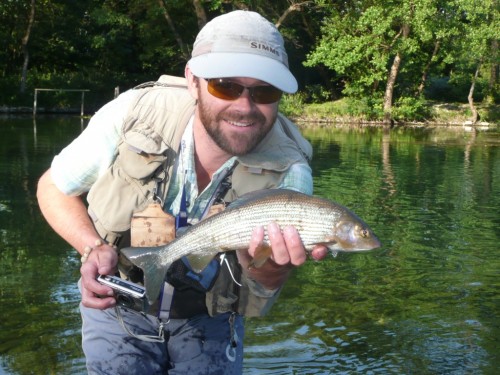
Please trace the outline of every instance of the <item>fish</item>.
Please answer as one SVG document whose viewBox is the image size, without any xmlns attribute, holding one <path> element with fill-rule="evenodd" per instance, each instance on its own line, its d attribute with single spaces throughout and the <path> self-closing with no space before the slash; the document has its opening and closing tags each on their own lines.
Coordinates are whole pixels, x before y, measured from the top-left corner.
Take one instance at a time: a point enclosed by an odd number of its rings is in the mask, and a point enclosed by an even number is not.
<svg viewBox="0 0 500 375">
<path fill-rule="evenodd" d="M 272 252 L 266 226 L 275 221 L 280 227 L 293 226 L 297 229 L 305 248 L 309 252 L 317 245 L 325 245 L 335 257 L 338 252 L 368 251 L 380 247 L 381 243 L 372 230 L 365 222 L 349 209 L 331 200 L 286 189 L 267 189 L 249 193 L 234 201 L 223 211 L 190 226 L 171 242 L 165 245 L 153 247 L 129 247 L 121 249 L 121 255 L 143 271 L 146 296 L 149 302 L 153 303 L 159 295 L 168 269 L 173 262 L 187 255 L 191 268 L 196 272 L 201 272 L 218 253 L 227 251 L 248 249 L 254 227 L 264 226 L 264 240 L 256 250 L 254 265 L 259 267 L 269 258 Z"/>
</svg>

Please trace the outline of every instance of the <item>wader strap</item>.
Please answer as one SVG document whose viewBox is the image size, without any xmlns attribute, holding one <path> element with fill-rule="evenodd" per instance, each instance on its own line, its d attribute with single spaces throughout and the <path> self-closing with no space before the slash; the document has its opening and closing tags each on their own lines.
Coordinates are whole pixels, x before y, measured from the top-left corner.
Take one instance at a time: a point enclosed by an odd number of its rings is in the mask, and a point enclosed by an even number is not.
<svg viewBox="0 0 500 375">
<path fill-rule="evenodd" d="M 208 213 L 210 209 L 214 204 L 223 203 L 223 199 L 229 190 L 232 186 L 231 178 L 232 174 L 238 163 L 238 161 L 235 161 L 232 166 L 228 168 L 218 176 L 218 180 L 216 181 L 217 187 L 213 194 L 209 200 L 201 216 L 201 219 L 205 218 Z"/>
<path fill-rule="evenodd" d="M 232 311 L 234 312 L 238 312 L 238 307 L 240 296 L 240 292 L 242 284 L 235 279 L 237 278 L 240 282 L 242 274 L 240 263 L 236 262 L 235 263 L 234 268 L 234 272 L 235 273 L 231 272 L 231 268 L 227 259 L 225 259 L 227 265 L 234 282 L 232 286 L 233 286 L 233 292 L 236 297 L 237 297 L 235 301 L 232 306 Z"/>
<path fill-rule="evenodd" d="M 120 307 L 116 304 L 115 310 L 117 318 L 125 332 L 131 336 L 143 341 L 157 343 L 161 343 L 165 342 L 165 337 L 163 328 L 166 323 L 160 322 L 158 328 L 158 336 L 149 335 L 137 334 L 131 331 L 124 322 Z"/>
<path fill-rule="evenodd" d="M 160 294 L 159 313 L 158 317 L 163 321 L 168 321 L 170 317 L 170 313 L 173 299 L 174 291 L 174 287 L 170 284 L 165 281 L 162 289 L 162 293 Z"/>
<path fill-rule="evenodd" d="M 187 227 L 188 225 L 187 203 L 186 200 L 186 183 L 185 181 L 183 185 L 182 192 L 180 206 L 179 212 L 176 216 L 175 227 L 176 231 L 180 229 L 180 228 Z"/>
<path fill-rule="evenodd" d="M 226 347 L 226 355 L 228 359 L 232 362 L 236 361 L 236 357 L 237 353 L 236 348 L 238 345 L 239 341 L 240 341 L 235 328 L 235 323 L 236 313 L 234 312 L 233 311 L 229 317 L 228 323 L 229 321 L 230 335 L 230 340 L 227 346 Z"/>
</svg>

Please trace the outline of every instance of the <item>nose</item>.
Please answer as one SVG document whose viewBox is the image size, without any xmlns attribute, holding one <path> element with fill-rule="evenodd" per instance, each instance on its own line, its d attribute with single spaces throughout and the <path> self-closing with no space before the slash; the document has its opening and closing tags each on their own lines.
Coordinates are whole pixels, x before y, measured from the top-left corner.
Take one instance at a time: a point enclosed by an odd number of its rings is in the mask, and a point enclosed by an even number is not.
<svg viewBox="0 0 500 375">
<path fill-rule="evenodd" d="M 244 90 L 238 98 L 233 101 L 232 102 L 232 107 L 244 111 L 252 109 L 255 105 L 251 97 L 250 92 L 248 88 L 245 88 Z"/>
</svg>

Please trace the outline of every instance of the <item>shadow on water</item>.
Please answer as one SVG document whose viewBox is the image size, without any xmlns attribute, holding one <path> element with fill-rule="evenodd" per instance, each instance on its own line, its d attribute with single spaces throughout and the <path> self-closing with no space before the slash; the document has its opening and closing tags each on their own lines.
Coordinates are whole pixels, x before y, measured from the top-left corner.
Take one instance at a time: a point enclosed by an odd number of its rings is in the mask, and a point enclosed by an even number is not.
<svg viewBox="0 0 500 375">
<path fill-rule="evenodd" d="M 469 132 L 446 129 L 401 129 L 353 128 L 305 129 L 304 133 L 314 146 L 315 156 L 312 165 L 316 194 L 330 198 L 349 207 L 371 225 L 384 244 L 381 249 L 365 253 L 339 255 L 318 263 L 311 261 L 293 273 L 271 313 L 264 318 L 247 320 L 244 374 L 494 374 L 499 367 L 500 307 L 499 254 L 500 228 L 500 133 L 496 131 Z M 60 150 L 86 126 L 76 117 L 39 117 L 35 125 L 31 118 L 0 118 L 0 267 L 0 301 L 2 308 L 0 327 L 0 374 L 85 374 L 84 361 L 80 346 L 79 295 L 76 286 L 80 263 L 74 251 L 53 233 L 40 215 L 36 201 L 36 181 Z"/>
</svg>

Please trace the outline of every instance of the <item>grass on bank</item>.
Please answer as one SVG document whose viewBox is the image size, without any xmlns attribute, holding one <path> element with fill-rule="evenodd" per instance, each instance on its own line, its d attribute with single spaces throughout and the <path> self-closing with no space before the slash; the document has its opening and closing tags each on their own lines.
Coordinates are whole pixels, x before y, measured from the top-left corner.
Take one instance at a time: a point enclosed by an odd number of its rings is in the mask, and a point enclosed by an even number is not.
<svg viewBox="0 0 500 375">
<path fill-rule="evenodd" d="M 294 95 L 284 95 L 280 105 L 280 111 L 290 117 L 301 121 L 314 122 L 381 122 L 383 115 L 382 104 L 380 100 L 343 98 L 339 100 L 313 104 L 306 104 L 299 93 Z M 393 119 L 399 123 L 463 124 L 471 119 L 471 112 L 468 103 L 444 103 L 422 99 L 404 98 L 395 102 L 393 109 Z M 500 105 L 494 104 L 475 103 L 480 115 L 480 123 L 500 124 Z"/>
</svg>

